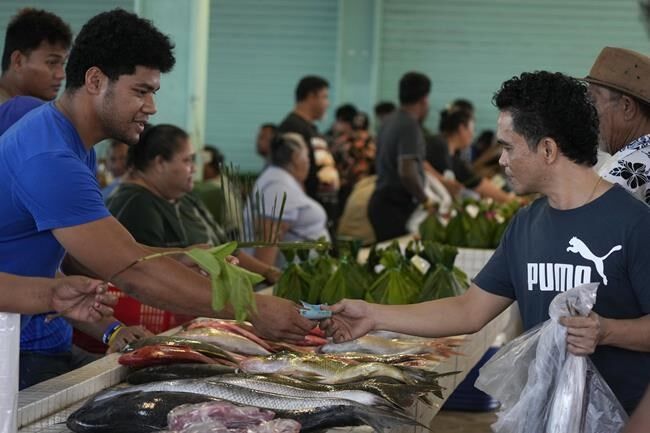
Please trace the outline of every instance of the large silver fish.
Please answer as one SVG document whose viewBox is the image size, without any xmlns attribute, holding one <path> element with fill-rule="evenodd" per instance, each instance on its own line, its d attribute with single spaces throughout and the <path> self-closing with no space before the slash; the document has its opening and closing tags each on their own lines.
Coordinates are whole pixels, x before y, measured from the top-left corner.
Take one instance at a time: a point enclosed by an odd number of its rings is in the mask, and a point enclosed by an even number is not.
<svg viewBox="0 0 650 433">
<path fill-rule="evenodd" d="M 310 378 L 316 381 L 327 384 L 345 383 L 375 377 L 388 377 L 404 383 L 414 383 L 417 379 L 409 371 L 391 365 L 375 362 L 363 363 L 354 365 L 319 355 L 296 354 L 283 352 L 266 357 L 252 357 L 240 362 L 241 369 L 247 373 L 260 374 L 267 374 L 272 373 L 304 378 Z"/>
<path fill-rule="evenodd" d="M 77 433 L 150 433 L 159 431 L 167 427 L 167 415 L 173 408 L 183 404 L 213 400 L 215 398 L 206 395 L 193 393 L 194 388 L 185 385 L 180 392 L 128 392 L 101 399 L 91 399 L 67 419 L 67 427 Z M 333 400 L 325 400 L 320 407 L 291 410 L 287 409 L 272 410 L 280 417 L 294 419 L 302 425 L 301 432 L 322 431 L 329 428 L 362 425 L 369 425 L 377 431 L 402 425 L 420 425 L 408 417 L 396 412 L 391 412 L 374 407 L 367 407 L 354 403 L 343 405 L 328 405 Z M 253 395 L 248 395 L 247 400 L 258 403 L 265 399 L 274 399 L 274 407 L 282 407 L 284 402 L 294 404 L 286 397 L 275 395 L 268 395 L 251 391 Z"/>
<path fill-rule="evenodd" d="M 431 354 L 446 357 L 454 353 L 451 347 L 453 344 L 454 340 L 441 339 L 417 340 L 404 340 L 386 338 L 381 336 L 373 335 L 367 335 L 357 339 L 342 343 L 328 343 L 320 348 L 321 353 L 344 353 L 349 352 L 382 355 L 404 355 Z"/>
<path fill-rule="evenodd" d="M 228 351 L 246 355 L 254 355 L 259 356 L 272 354 L 269 351 L 255 342 L 243 336 L 222 329 L 206 328 L 197 328 L 189 330 L 183 331 L 174 336 L 198 340 L 218 346 Z"/>
<path fill-rule="evenodd" d="M 325 409 L 335 407 L 362 423 L 366 423 L 377 429 L 405 424 L 417 425 L 416 421 L 397 411 L 390 411 L 377 407 L 365 406 L 348 399 L 315 397 L 311 398 L 289 396 L 256 390 L 208 379 L 155 382 L 143 385 L 113 388 L 103 392 L 94 397 L 88 404 L 97 406 L 105 400 L 109 401 L 123 395 L 138 392 L 150 393 L 155 392 L 182 392 L 201 395 L 220 399 L 247 406 L 251 406 L 271 410 L 282 416 L 288 413 L 311 412 L 321 412 Z M 358 425 L 349 423 L 341 425 Z M 304 426 L 303 421 L 299 420 Z"/>
<path fill-rule="evenodd" d="M 210 380 L 234 385 L 258 391 L 283 395 L 300 398 L 333 398 L 350 400 L 368 406 L 374 406 L 395 407 L 386 400 L 372 393 L 360 390 L 331 390 L 323 391 L 309 390 L 298 387 L 271 381 L 262 376 L 223 375 L 218 377 L 211 378 Z"/>
</svg>

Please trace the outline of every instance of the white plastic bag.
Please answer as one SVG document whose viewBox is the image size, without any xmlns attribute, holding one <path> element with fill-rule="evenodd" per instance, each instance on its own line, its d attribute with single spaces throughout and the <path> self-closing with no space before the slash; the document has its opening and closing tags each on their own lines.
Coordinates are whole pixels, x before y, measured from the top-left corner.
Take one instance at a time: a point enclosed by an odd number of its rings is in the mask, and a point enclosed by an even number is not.
<svg viewBox="0 0 650 433">
<path fill-rule="evenodd" d="M 577 315 L 588 316 L 595 302 L 598 283 L 592 283 L 573 288 L 555 297 L 549 308 L 550 319 L 507 344 L 482 368 L 475 386 L 501 402 L 501 409 L 496 423 L 491 426 L 495 433 L 615 433 L 621 430 L 627 420 L 627 415 L 611 390 L 588 357 L 572 355 L 566 351 L 566 328 L 558 323 L 559 317 Z"/>
<path fill-rule="evenodd" d="M 452 198 L 442 183 L 438 179 L 427 173 L 425 173 L 425 193 L 428 198 L 432 199 L 434 203 L 438 205 L 438 209 L 441 214 L 449 213 L 452 203 Z M 405 227 L 409 233 L 419 233 L 419 226 L 429 215 L 429 211 L 423 208 L 421 204 L 416 207 L 408 220 Z"/>
</svg>

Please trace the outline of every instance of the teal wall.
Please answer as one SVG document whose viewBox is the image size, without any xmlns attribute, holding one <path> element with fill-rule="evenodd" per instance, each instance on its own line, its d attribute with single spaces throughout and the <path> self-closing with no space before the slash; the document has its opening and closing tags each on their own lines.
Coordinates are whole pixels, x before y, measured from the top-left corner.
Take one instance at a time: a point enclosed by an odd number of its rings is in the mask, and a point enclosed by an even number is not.
<svg viewBox="0 0 650 433">
<path fill-rule="evenodd" d="M 650 46 L 636 0 L 508 0 L 492 1 L 470 0 L 382 0 L 378 96 L 397 100 L 397 80 L 407 70 L 419 70 L 428 74 L 433 80 L 432 109 L 428 121 L 429 126 L 436 127 L 438 114 L 445 104 L 458 97 L 466 97 L 477 105 L 477 128 L 494 128 L 497 113 L 491 104 L 492 95 L 503 81 L 524 71 L 543 70 L 559 71 L 578 77 L 584 77 L 603 46 L 620 46 L 650 54 Z"/>
<path fill-rule="evenodd" d="M 151 19 L 176 41 L 178 63 L 174 72 L 163 77 L 158 102 L 159 113 L 153 120 L 175 123 L 188 129 L 199 147 L 202 141 L 218 146 L 230 160 L 245 170 L 258 170 L 263 164 L 254 151 L 254 140 L 258 125 L 265 122 L 278 122 L 292 109 L 294 85 L 304 74 L 319 74 L 331 81 L 332 108 L 319 127 L 323 130 L 331 124 L 334 105 L 351 102 L 368 112 L 379 98 L 396 101 L 398 79 L 405 71 L 418 70 L 427 73 L 433 79 L 432 110 L 427 123 L 435 129 L 438 111 L 452 99 L 462 97 L 472 100 L 477 106 L 478 128 L 494 128 L 496 113 L 490 101 L 502 81 L 523 71 L 544 69 L 564 72 L 579 77 L 584 77 L 602 46 L 621 46 L 649 53 L 649 42 L 636 0 L 217 0 L 0 0 L 0 32 L 4 33 L 8 20 L 20 7 L 31 6 L 46 8 L 62 16 L 76 32 L 87 19 L 98 12 L 118 7 L 136 11 Z"/>
</svg>

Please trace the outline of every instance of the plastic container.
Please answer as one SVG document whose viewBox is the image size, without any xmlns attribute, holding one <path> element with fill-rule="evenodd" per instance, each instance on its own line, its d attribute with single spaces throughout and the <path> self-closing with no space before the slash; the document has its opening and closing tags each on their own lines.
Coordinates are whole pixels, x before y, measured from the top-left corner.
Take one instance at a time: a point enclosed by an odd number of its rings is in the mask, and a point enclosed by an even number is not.
<svg viewBox="0 0 650 433">
<path fill-rule="evenodd" d="M 466 377 L 451 395 L 442 407 L 443 410 L 472 411 L 491 411 L 495 409 L 499 406 L 499 402 L 487 394 L 474 387 L 474 384 L 479 375 L 479 369 L 498 351 L 499 347 L 490 347 L 476 365 L 470 371 Z"/>
</svg>

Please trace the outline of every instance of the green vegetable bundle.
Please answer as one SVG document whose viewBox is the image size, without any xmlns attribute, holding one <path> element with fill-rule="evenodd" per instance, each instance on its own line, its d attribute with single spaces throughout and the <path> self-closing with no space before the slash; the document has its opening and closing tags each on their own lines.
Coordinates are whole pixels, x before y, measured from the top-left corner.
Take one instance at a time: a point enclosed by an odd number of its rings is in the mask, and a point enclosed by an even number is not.
<svg viewBox="0 0 650 433">
<path fill-rule="evenodd" d="M 283 253 L 288 264 L 287 268 L 285 269 L 280 278 L 274 287 L 274 295 L 282 297 L 297 302 L 306 299 L 310 288 L 310 284 L 309 275 L 303 270 L 299 264 L 294 261 L 296 253 L 292 250 L 284 250 Z"/>
<path fill-rule="evenodd" d="M 422 277 L 409 261 L 403 256 L 399 250 L 391 249 L 387 249 L 382 255 L 380 263 L 384 268 L 370 287 L 366 299 L 372 302 L 384 304 L 408 304 L 416 301 L 422 284 Z"/>
<path fill-rule="evenodd" d="M 253 290 L 253 286 L 264 280 L 262 276 L 248 271 L 226 261 L 226 257 L 232 254 L 237 248 L 237 242 L 232 242 L 208 249 L 193 249 L 185 253 L 210 275 L 212 290 L 212 308 L 216 311 L 222 310 L 229 302 L 234 309 L 236 321 L 244 321 L 252 313 L 256 311 Z"/>
<path fill-rule="evenodd" d="M 419 227 L 421 239 L 462 247 L 486 249 L 494 249 L 498 244 L 508 224 L 520 206 L 516 201 L 505 204 L 498 204 L 488 200 L 479 201 L 468 199 L 454 205 L 450 218 L 445 218 L 438 215 L 431 215 L 424 220 Z"/>
</svg>

